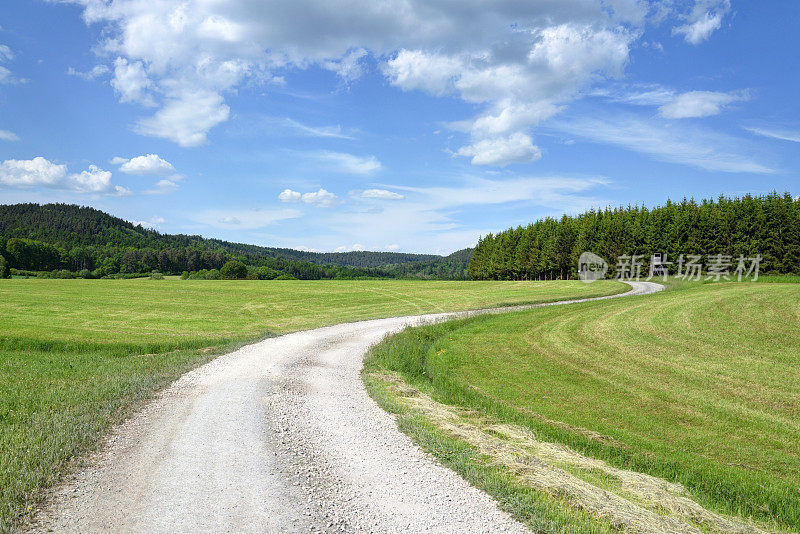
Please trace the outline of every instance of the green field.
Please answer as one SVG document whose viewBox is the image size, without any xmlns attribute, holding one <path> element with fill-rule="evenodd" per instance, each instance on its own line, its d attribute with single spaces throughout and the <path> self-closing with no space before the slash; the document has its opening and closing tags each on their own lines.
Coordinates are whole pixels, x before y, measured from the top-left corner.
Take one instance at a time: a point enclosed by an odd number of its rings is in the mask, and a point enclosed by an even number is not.
<svg viewBox="0 0 800 534">
<path fill-rule="evenodd" d="M 754 520 L 775 529 L 800 530 L 800 284 L 723 283 L 719 284 L 677 284 L 673 290 L 634 299 L 617 299 L 482 317 L 408 330 L 383 342 L 369 355 L 364 375 L 375 398 L 401 415 L 401 427 L 469 479 L 491 491 L 511 511 L 544 531 L 604 531 L 614 526 L 569 515 L 569 506 L 552 502 L 552 496 L 525 495 L 512 469 L 503 471 L 467 443 L 433 426 L 430 418 L 405 407 L 377 377 L 394 374 L 445 405 L 471 408 L 467 418 L 485 417 L 494 422 L 519 425 L 533 431 L 537 439 L 567 445 L 570 449 L 620 468 L 631 469 L 683 484 L 697 501 L 711 510 Z M 579 475 L 609 490 L 619 484 L 605 475 L 583 471 Z"/>
<path fill-rule="evenodd" d="M 7 528 L 35 505 L 41 489 L 54 483 L 69 466 L 70 460 L 92 448 L 107 430 L 157 390 L 191 368 L 236 345 L 272 335 L 355 320 L 595 296 L 625 291 L 627 286 L 614 282 L 587 285 L 580 282 L 306 281 L 266 281 L 96 280 L 12 280 L 0 280 L 0 505 L 0 530 Z"/>
</svg>

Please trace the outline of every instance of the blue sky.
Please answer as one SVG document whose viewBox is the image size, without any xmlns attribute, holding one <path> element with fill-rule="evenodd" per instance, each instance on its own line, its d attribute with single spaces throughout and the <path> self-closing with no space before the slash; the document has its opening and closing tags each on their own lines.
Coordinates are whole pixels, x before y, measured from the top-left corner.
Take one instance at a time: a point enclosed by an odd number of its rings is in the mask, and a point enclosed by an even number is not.
<svg viewBox="0 0 800 534">
<path fill-rule="evenodd" d="M 55 1 L 29 0 L 4 5 L 0 18 L 0 202 L 65 202 L 90 205 L 168 233 L 193 233 L 256 244 L 328 251 L 358 249 L 445 253 L 474 244 L 479 235 L 550 216 L 619 204 L 656 205 L 672 199 L 789 191 L 796 195 L 800 160 L 799 37 L 800 2 L 586 0 L 485 1 L 405 0 L 89 0 Z"/>
</svg>

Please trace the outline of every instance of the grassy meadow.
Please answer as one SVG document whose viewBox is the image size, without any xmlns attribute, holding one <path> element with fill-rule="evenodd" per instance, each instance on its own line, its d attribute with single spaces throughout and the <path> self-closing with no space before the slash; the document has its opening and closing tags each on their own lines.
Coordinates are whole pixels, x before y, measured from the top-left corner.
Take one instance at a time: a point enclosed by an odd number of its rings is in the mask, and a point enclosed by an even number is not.
<svg viewBox="0 0 800 534">
<path fill-rule="evenodd" d="M 465 477 L 494 494 L 505 507 L 541 531 L 603 532 L 615 525 L 574 516 L 578 510 L 557 495 L 521 491 L 523 466 L 505 470 L 464 440 L 433 425 L 431 419 L 405 406 L 380 377 L 394 376 L 446 406 L 469 408 L 464 417 L 481 418 L 493 437 L 504 424 L 520 425 L 544 442 L 562 444 L 587 457 L 602 460 L 614 468 L 637 471 L 682 484 L 697 502 L 713 511 L 754 521 L 771 529 L 800 531 L 800 285 L 773 279 L 763 283 L 673 284 L 663 293 L 480 317 L 406 330 L 376 346 L 366 360 L 365 379 L 377 401 L 400 415 L 400 426 Z M 611 472 L 561 465 L 582 479 L 630 499 Z M 655 513 L 669 513 L 655 505 Z"/>
<path fill-rule="evenodd" d="M 92 449 L 112 424 L 117 423 L 154 393 L 188 370 L 239 344 L 288 332 L 363 319 L 529 303 L 603 295 L 628 290 L 616 281 L 587 285 L 580 282 L 469 282 L 427 281 L 249 281 L 115 280 L 66 280 L 14 279 L 0 281 L 0 488 L 0 531 L 9 529 L 36 506 L 41 489 L 55 483 L 77 456 Z"/>
</svg>

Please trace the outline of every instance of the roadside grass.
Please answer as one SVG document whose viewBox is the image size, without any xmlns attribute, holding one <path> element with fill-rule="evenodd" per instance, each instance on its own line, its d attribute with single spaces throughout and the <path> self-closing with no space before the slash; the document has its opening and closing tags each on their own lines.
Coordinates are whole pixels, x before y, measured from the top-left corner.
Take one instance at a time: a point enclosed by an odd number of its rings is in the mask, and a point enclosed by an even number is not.
<svg viewBox="0 0 800 534">
<path fill-rule="evenodd" d="M 293 331 L 363 319 L 490 307 L 505 303 L 528 303 L 597 296 L 628 290 L 626 285 L 613 282 L 588 285 L 578 282 L 299 281 L 185 281 L 176 279 L 80 280 L 13 279 L 0 281 L 0 531 L 11 530 L 38 505 L 42 489 L 54 484 L 76 458 L 93 450 L 111 427 L 184 372 L 246 342 Z"/>
<path fill-rule="evenodd" d="M 723 283 L 719 284 L 674 284 L 673 290 L 634 299 L 616 299 L 467 319 L 409 329 L 387 339 L 372 350 L 365 363 L 365 379 L 373 394 L 379 389 L 366 377 L 376 373 L 397 373 L 409 384 L 444 404 L 472 409 L 501 423 L 520 425 L 532 431 L 537 439 L 560 444 L 621 469 L 629 469 L 682 484 L 696 501 L 712 511 L 753 520 L 772 529 L 800 530 L 800 301 L 800 286 L 793 283 Z M 501 502 L 506 489 L 494 489 Z M 403 429 L 415 426 L 406 419 Z M 488 490 L 477 478 L 469 479 Z M 522 520 L 529 519 L 512 507 Z"/>
<path fill-rule="evenodd" d="M 603 534 L 621 531 L 606 521 L 601 520 L 581 510 L 567 507 L 558 499 L 522 483 L 510 472 L 499 465 L 490 457 L 481 453 L 477 447 L 452 436 L 426 417 L 410 408 L 392 389 L 392 383 L 379 374 L 364 372 L 363 377 L 370 394 L 383 409 L 396 415 L 399 428 L 414 439 L 424 450 L 438 458 L 442 464 L 452 469 L 468 481 L 492 495 L 502 509 L 521 519 L 536 532 L 553 532 L 577 534 Z"/>
</svg>

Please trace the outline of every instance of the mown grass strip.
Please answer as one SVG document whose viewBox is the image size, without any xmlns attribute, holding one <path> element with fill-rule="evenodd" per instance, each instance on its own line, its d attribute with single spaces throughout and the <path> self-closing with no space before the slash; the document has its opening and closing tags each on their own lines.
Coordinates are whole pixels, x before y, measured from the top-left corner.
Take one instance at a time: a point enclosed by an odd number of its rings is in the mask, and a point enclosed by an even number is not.
<svg viewBox="0 0 800 534">
<path fill-rule="evenodd" d="M 404 379 L 444 403 L 471 408 L 502 422 L 523 425 L 543 440 L 561 443 L 585 455 L 601 459 L 618 468 L 634 470 L 683 484 L 703 506 L 721 513 L 753 519 L 772 528 L 800 530 L 800 396 L 800 286 L 793 284 L 733 284 L 682 285 L 675 290 L 636 299 L 619 299 L 457 321 L 407 330 L 375 347 L 365 363 L 367 372 L 399 372 Z"/>
</svg>

